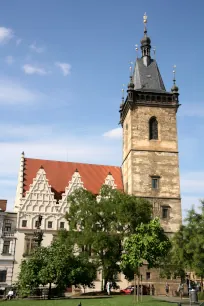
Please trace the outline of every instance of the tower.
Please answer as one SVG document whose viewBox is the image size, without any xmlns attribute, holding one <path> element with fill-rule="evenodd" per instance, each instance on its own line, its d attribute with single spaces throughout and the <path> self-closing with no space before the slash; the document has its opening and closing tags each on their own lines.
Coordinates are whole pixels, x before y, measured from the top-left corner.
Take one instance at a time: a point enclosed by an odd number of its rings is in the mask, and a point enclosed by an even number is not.
<svg viewBox="0 0 204 306">
<path fill-rule="evenodd" d="M 138 197 L 147 198 L 152 202 L 154 216 L 160 217 L 162 225 L 166 232 L 170 234 L 178 230 L 181 223 L 181 210 L 180 187 L 179 170 L 178 147 L 176 115 L 179 105 L 179 94 L 175 79 L 175 68 L 174 71 L 174 83 L 171 91 L 167 91 L 164 85 L 156 60 L 151 58 L 151 41 L 147 34 L 147 17 L 145 13 L 143 18 L 144 24 L 144 35 L 141 41 L 141 58 L 137 58 L 135 64 L 134 71 L 130 73 L 130 79 L 127 90 L 127 96 L 125 100 L 123 97 L 120 109 L 120 120 L 123 130 L 123 158 L 122 167 L 124 187 L 125 191 Z"/>
</svg>

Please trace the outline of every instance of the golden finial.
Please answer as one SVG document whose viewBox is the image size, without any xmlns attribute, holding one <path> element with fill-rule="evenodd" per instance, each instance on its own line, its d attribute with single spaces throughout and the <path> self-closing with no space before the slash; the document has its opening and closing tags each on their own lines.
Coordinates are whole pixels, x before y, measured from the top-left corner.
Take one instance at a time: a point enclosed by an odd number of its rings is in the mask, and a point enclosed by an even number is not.
<svg viewBox="0 0 204 306">
<path fill-rule="evenodd" d="M 176 77 L 175 79 L 176 73 L 176 65 L 174 65 L 173 68 L 173 82 L 175 85 L 176 81 Z"/>
<path fill-rule="evenodd" d="M 147 25 L 147 18 L 146 11 L 143 17 L 144 29 L 145 36 L 147 32 L 146 23 Z"/>
<path fill-rule="evenodd" d="M 149 16 L 146 15 L 146 11 L 143 17 L 143 23 L 146 24 L 147 22 L 147 17 Z"/>
<path fill-rule="evenodd" d="M 137 56 L 138 59 L 138 45 L 136 43 L 135 48 L 135 49 Z"/>
<path fill-rule="evenodd" d="M 133 71 L 132 67 L 133 69 L 132 65 L 133 67 L 133 62 L 132 61 L 128 64 L 130 64 L 129 69 L 130 73 L 130 77 L 132 77 L 132 69 Z"/>
<path fill-rule="evenodd" d="M 153 47 L 154 59 L 156 59 L 156 47 L 155 46 Z"/>
</svg>

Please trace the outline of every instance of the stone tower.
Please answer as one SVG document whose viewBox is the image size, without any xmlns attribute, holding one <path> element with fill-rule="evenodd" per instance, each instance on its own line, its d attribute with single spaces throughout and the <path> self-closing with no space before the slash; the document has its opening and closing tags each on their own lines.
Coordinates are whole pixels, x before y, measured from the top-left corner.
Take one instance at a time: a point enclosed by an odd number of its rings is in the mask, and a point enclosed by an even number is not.
<svg viewBox="0 0 204 306">
<path fill-rule="evenodd" d="M 146 29 L 147 17 L 145 13 L 144 20 L 144 36 L 141 41 L 141 58 L 137 58 L 135 64 L 134 71 L 130 73 L 130 81 L 128 86 L 126 99 L 122 98 L 122 103 L 120 107 L 120 121 L 123 128 L 123 160 L 122 167 L 124 187 L 125 191 L 136 196 L 149 199 L 153 205 L 154 216 L 161 217 L 161 223 L 166 232 L 170 234 L 178 230 L 181 223 L 181 210 L 180 187 L 179 171 L 178 148 L 177 129 L 176 116 L 179 105 L 179 94 L 175 79 L 175 70 L 174 75 L 173 86 L 171 91 L 166 91 L 156 60 L 151 58 L 151 41 L 147 34 L 147 27 Z"/>
</svg>

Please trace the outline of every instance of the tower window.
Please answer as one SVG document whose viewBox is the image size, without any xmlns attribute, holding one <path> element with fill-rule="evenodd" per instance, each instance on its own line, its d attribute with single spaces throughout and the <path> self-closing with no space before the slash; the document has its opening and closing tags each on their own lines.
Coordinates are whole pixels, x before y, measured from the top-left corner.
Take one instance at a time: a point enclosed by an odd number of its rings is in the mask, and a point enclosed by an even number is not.
<svg viewBox="0 0 204 306">
<path fill-rule="evenodd" d="M 158 123 L 156 118 L 154 117 L 152 117 L 149 121 L 149 138 L 150 140 L 155 139 L 153 140 L 158 140 Z"/>
<path fill-rule="evenodd" d="M 126 130 L 128 130 L 128 124 L 126 124 Z"/>
<path fill-rule="evenodd" d="M 163 206 L 162 209 L 162 219 L 167 219 L 169 216 L 169 207 L 167 206 Z"/>
<path fill-rule="evenodd" d="M 152 177 L 152 189 L 156 190 L 159 189 L 159 177 Z"/>
</svg>

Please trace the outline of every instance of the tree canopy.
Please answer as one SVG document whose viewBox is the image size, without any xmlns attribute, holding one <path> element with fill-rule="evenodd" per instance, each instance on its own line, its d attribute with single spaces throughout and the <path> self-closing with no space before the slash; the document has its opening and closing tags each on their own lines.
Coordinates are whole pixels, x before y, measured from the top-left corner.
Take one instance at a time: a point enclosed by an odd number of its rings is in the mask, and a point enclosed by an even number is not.
<svg viewBox="0 0 204 306">
<path fill-rule="evenodd" d="M 93 281 L 96 276 L 96 268 L 94 263 L 90 262 L 88 258 L 84 256 L 75 254 L 73 247 L 66 244 L 60 243 L 63 242 L 57 239 L 48 247 L 40 247 L 35 249 L 31 256 L 27 259 L 22 261 L 21 268 L 18 280 L 18 288 L 21 294 L 29 294 L 36 288 L 40 285 L 49 285 L 48 297 L 50 297 L 51 291 L 51 285 L 54 284 L 60 289 L 64 289 L 69 286 L 74 285 L 82 285 L 84 289 L 87 286 L 92 286 Z"/>
<path fill-rule="evenodd" d="M 136 231 L 136 227 L 142 222 L 146 224 L 151 220 L 152 214 L 152 206 L 149 201 L 129 195 L 108 186 L 103 186 L 98 197 L 89 191 L 82 189 L 77 189 L 68 197 L 69 211 L 66 215 L 66 218 L 69 222 L 69 240 L 78 245 L 80 251 L 88 253 L 92 260 L 96 261 L 98 267 L 102 267 L 103 278 L 107 281 L 108 279 L 114 281 L 114 276 L 120 271 L 120 267 L 119 263 L 121 258 L 122 246 L 123 239 Z"/>
<path fill-rule="evenodd" d="M 126 270 L 131 270 L 135 273 L 139 275 L 139 270 L 142 265 L 146 260 L 148 264 L 148 268 L 158 267 L 161 259 L 167 255 L 171 247 L 171 243 L 169 239 L 164 232 L 163 228 L 161 227 L 158 219 L 153 219 L 147 224 L 141 223 L 136 229 L 136 233 L 131 235 L 125 240 L 124 245 L 124 252 L 122 256 L 122 260 L 121 265 L 122 269 L 126 274 Z"/>
<path fill-rule="evenodd" d="M 188 210 L 186 218 L 184 220 L 184 224 L 180 227 L 179 231 L 175 234 L 172 240 L 172 248 L 170 253 L 162 267 L 162 272 L 165 276 L 168 274 L 172 274 L 175 276 L 180 276 L 183 280 L 185 277 L 185 271 L 194 271 L 199 277 L 204 278 L 204 201 L 201 201 L 201 207 L 197 212 L 194 207 Z"/>
</svg>

